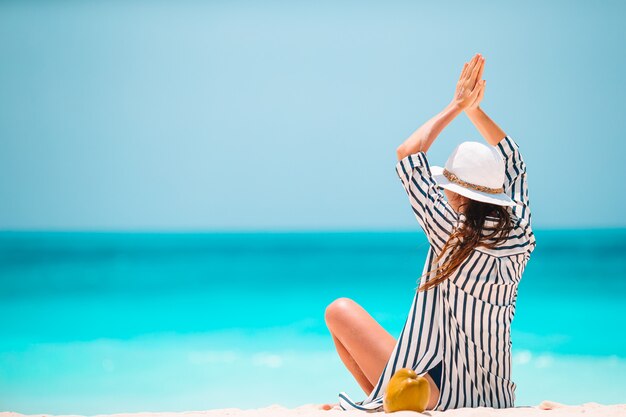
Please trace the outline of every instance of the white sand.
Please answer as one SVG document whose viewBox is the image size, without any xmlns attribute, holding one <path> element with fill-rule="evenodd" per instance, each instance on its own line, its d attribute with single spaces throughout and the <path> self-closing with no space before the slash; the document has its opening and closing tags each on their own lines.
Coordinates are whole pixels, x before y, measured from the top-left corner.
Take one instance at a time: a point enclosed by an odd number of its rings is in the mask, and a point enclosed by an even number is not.
<svg viewBox="0 0 626 417">
<path fill-rule="evenodd" d="M 393 417 L 414 416 L 452 416 L 461 417 L 494 416 L 500 417 L 511 416 L 536 416 L 549 417 L 584 416 L 588 417 L 601 416 L 615 416 L 626 417 L 626 404 L 607 405 L 591 402 L 580 405 L 566 405 L 550 401 L 544 401 L 538 405 L 531 407 L 519 407 L 504 409 L 497 409 L 484 407 L 452 409 L 444 412 L 438 411 L 427 411 L 423 413 L 404 411 L 392 413 Z M 351 417 L 372 415 L 383 416 L 385 412 L 343 411 L 338 409 L 328 410 L 321 410 L 317 404 L 309 404 L 290 409 L 279 405 L 274 405 L 256 409 L 250 409 L 230 408 L 201 411 L 173 412 L 152 412 L 111 414 L 98 416 L 121 417 L 202 417 L 235 416 L 285 417 L 292 416 L 328 417 L 337 416 Z M 0 412 L 0 417 L 21 417 L 25 415 L 13 412 Z M 39 414 L 34 416 L 41 417 L 54 416 L 51 414 Z M 63 415 L 67 417 L 77 415 Z"/>
</svg>

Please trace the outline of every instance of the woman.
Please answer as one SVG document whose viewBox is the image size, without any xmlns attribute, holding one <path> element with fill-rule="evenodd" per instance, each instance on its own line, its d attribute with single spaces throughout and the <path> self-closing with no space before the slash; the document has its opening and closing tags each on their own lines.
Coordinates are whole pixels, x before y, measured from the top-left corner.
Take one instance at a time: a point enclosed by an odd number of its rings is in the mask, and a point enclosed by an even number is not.
<svg viewBox="0 0 626 417">
<path fill-rule="evenodd" d="M 511 381 L 511 354 L 510 325 L 514 315 L 518 283 L 535 245 L 535 238 L 532 231 L 525 165 L 516 142 L 502 131 L 479 107 L 485 88 L 485 81 L 481 80 L 485 58 L 477 54 L 463 67 L 452 102 L 441 112 L 418 129 L 398 147 L 396 171 L 409 198 L 414 215 L 428 238 L 430 245 L 424 270 L 425 282 L 417 291 L 400 337 L 397 341 L 386 331 L 357 303 L 347 298 L 340 298 L 332 302 L 325 311 L 325 319 L 340 357 L 368 396 L 364 401 L 353 402 L 344 391 L 339 394 L 339 403 L 332 408 L 346 409 L 381 410 L 384 391 L 393 373 L 401 368 L 410 368 L 428 380 L 432 392 L 427 408 L 441 411 L 451 408 L 486 406 L 497 408 L 514 407 L 516 384 Z M 426 153 L 440 132 L 461 112 L 465 112 L 489 145 L 475 142 L 465 142 L 456 147 L 443 168 L 429 165 Z M 327 403 L 322 408 L 331 409 Z"/>
</svg>

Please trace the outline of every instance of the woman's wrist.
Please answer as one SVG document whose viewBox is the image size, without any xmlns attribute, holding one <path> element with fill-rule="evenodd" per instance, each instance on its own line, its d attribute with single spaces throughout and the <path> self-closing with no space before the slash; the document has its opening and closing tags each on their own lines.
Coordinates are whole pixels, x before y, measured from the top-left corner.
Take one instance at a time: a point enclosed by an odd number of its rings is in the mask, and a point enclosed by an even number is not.
<svg viewBox="0 0 626 417">
<path fill-rule="evenodd" d="M 472 108 L 467 108 L 466 107 L 465 112 L 468 116 L 472 117 L 481 113 L 482 111 L 483 110 L 479 107 L 481 106 L 477 106 Z"/>
<path fill-rule="evenodd" d="M 457 101 L 453 100 L 448 104 L 447 109 L 458 112 L 459 113 L 463 112 L 464 109 Z"/>
</svg>

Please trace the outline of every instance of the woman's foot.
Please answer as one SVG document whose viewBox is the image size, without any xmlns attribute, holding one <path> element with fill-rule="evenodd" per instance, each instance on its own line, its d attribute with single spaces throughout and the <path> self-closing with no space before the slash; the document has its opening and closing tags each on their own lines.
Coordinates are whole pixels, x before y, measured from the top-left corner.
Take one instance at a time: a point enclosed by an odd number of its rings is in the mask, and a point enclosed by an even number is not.
<svg viewBox="0 0 626 417">
<path fill-rule="evenodd" d="M 318 407 L 323 410 L 339 409 L 339 404 L 337 403 L 333 404 L 323 404 Z"/>
<path fill-rule="evenodd" d="M 550 410 L 565 407 L 567 407 L 567 405 L 560 403 L 548 400 L 543 400 L 538 406 L 539 409 L 546 410 Z"/>
</svg>

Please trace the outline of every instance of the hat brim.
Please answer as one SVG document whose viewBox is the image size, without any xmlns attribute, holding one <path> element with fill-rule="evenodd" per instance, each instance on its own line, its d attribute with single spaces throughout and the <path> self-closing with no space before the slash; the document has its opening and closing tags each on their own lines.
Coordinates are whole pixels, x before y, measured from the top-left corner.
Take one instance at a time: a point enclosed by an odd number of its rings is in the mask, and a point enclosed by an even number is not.
<svg viewBox="0 0 626 417">
<path fill-rule="evenodd" d="M 444 188 L 457 193 L 471 199 L 500 206 L 515 206 L 517 203 L 509 197 L 506 193 L 492 194 L 467 188 L 461 186 L 448 180 L 443 174 L 443 167 L 437 166 L 431 166 L 430 170 L 433 178 L 439 187 Z"/>
</svg>

